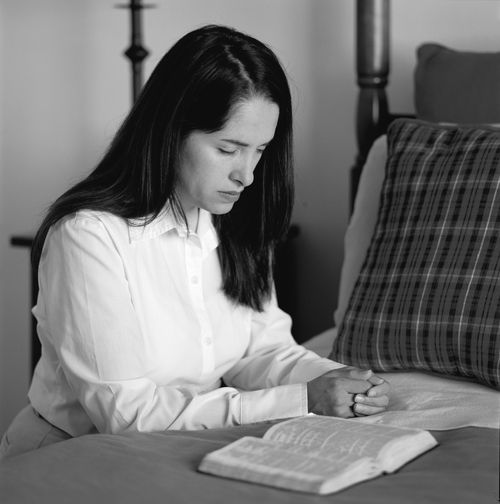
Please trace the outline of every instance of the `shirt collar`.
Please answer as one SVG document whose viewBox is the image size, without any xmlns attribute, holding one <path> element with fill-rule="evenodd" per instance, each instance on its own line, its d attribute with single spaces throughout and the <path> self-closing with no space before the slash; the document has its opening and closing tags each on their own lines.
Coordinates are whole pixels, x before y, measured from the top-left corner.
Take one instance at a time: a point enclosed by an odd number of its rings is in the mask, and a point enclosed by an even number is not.
<svg viewBox="0 0 500 504">
<path fill-rule="evenodd" d="M 189 234 L 184 223 L 178 222 L 170 205 L 167 205 L 163 211 L 152 221 L 145 225 L 142 219 L 132 219 L 129 225 L 129 238 L 131 243 L 145 240 L 154 239 L 165 233 L 175 230 L 180 237 L 187 237 Z M 211 214 L 205 210 L 200 209 L 197 233 L 195 233 L 208 249 L 215 249 L 219 243 L 216 231 L 213 225 Z"/>
</svg>

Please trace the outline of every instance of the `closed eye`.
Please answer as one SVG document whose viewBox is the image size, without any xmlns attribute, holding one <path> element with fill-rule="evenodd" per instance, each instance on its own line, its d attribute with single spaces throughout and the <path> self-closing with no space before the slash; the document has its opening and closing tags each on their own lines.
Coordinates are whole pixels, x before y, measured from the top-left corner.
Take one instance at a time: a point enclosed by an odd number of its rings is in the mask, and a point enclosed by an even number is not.
<svg viewBox="0 0 500 504">
<path fill-rule="evenodd" d="M 238 151 L 234 150 L 231 150 L 222 148 L 218 148 L 219 152 L 225 155 L 232 155 L 236 153 Z"/>
</svg>

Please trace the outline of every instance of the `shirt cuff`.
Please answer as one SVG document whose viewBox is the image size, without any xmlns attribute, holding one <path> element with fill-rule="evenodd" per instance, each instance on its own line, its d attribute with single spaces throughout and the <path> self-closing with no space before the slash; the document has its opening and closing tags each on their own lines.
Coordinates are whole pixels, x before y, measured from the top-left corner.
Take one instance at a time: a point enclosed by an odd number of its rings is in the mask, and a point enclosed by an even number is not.
<svg viewBox="0 0 500 504">
<path fill-rule="evenodd" d="M 307 387 L 305 383 L 298 384 L 283 385 L 261 390 L 241 392 L 241 423 L 246 424 L 269 420 L 302 416 L 308 414 L 307 399 Z"/>
<path fill-rule="evenodd" d="M 345 367 L 345 365 L 326 358 L 322 358 L 311 352 L 298 361 L 291 373 L 290 378 L 290 383 L 306 383 L 316 378 L 333 370 Z"/>
</svg>

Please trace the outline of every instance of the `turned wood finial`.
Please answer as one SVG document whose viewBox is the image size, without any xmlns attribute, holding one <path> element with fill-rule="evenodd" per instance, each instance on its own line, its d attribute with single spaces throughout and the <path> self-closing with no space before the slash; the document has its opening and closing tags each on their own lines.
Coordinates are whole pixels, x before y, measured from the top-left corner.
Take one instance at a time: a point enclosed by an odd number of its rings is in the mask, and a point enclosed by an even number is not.
<svg viewBox="0 0 500 504">
<path fill-rule="evenodd" d="M 353 203 L 356 192 L 360 174 L 368 152 L 374 140 L 386 131 L 389 116 L 386 93 L 385 89 L 388 81 L 389 67 L 389 16 L 390 0 L 357 0 L 356 9 L 356 65 L 357 83 L 359 87 L 356 116 L 356 134 L 358 146 L 358 155 L 351 173 L 351 204 Z"/>
</svg>

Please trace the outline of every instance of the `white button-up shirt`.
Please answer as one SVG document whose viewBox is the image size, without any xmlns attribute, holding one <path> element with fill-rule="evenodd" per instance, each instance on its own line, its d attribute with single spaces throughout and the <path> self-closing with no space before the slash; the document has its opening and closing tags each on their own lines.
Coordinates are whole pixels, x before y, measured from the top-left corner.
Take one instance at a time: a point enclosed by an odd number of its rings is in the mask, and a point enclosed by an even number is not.
<svg viewBox="0 0 500 504">
<path fill-rule="evenodd" d="M 198 233 L 187 233 L 167 210 L 147 226 L 130 226 L 126 220 L 104 212 L 82 211 L 64 218 L 52 227 L 46 239 L 39 268 L 39 297 L 33 312 L 38 322 L 38 334 L 42 343 L 42 356 L 36 368 L 29 394 L 32 405 L 47 420 L 75 437 L 92 431 L 109 432 L 212 428 L 307 414 L 306 382 L 341 365 L 320 357 L 295 343 L 291 335 L 290 317 L 279 309 L 274 296 L 260 313 L 229 300 L 221 290 L 222 278 L 217 253 L 218 238 L 208 213 L 200 210 Z"/>
</svg>

